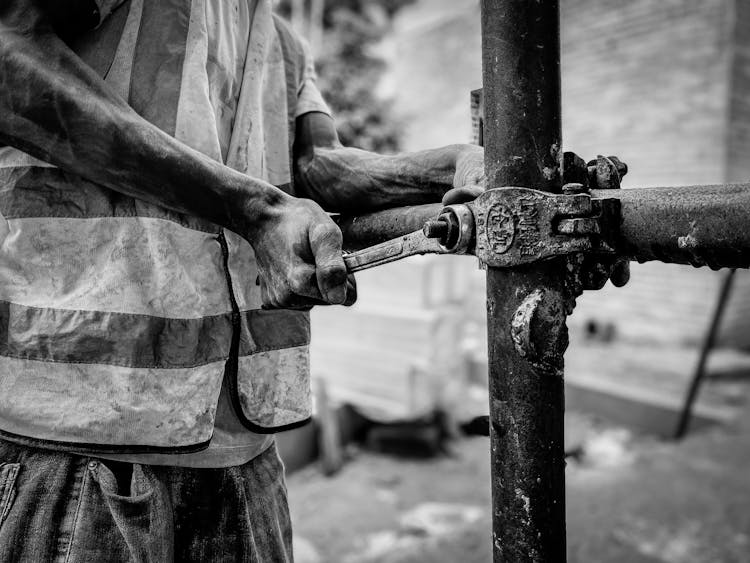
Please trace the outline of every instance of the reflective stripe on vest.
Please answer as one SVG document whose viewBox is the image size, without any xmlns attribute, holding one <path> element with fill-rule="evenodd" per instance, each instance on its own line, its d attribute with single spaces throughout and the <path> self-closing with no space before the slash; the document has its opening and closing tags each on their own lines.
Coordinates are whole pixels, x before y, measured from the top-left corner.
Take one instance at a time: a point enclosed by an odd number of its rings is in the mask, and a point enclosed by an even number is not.
<svg viewBox="0 0 750 563">
<path fill-rule="evenodd" d="M 107 190 L 12 149 L 1 148 L 0 155 L 0 432 L 22 439 L 52 441 L 79 451 L 187 451 L 202 447 L 210 440 L 225 365 L 236 365 L 232 380 L 239 417 L 251 428 L 263 431 L 299 424 L 311 416 L 308 365 L 309 321 L 306 312 L 261 310 L 253 250 L 244 238 L 211 224 Z M 230 9 L 251 10 L 252 2 L 209 0 L 170 2 L 131 0 L 120 7 L 119 41 L 112 41 L 111 65 L 98 61 L 98 68 L 107 68 L 105 80 L 145 118 L 183 142 L 244 173 L 292 191 L 290 149 L 293 138 L 293 97 L 301 84 L 304 54 L 301 44 L 272 16 L 269 0 L 260 0 L 245 29 L 251 41 L 218 32 Z M 227 65 L 240 48 L 246 49 L 247 64 Z M 97 39 L 81 47 L 82 58 L 95 51 Z M 234 111 L 233 122 L 224 117 Z"/>
</svg>

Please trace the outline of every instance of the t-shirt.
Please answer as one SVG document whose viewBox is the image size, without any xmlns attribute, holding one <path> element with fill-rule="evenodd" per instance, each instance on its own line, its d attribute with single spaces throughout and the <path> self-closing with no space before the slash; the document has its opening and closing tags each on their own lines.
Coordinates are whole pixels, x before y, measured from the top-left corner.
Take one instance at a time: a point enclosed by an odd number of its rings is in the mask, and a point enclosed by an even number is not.
<svg viewBox="0 0 750 563">
<path fill-rule="evenodd" d="M 235 114 L 240 94 L 241 79 L 246 65 L 256 62 L 247 56 L 251 42 L 266 38 L 268 34 L 259 33 L 257 39 L 254 31 L 271 17 L 271 0 L 186 0 L 167 2 L 156 0 L 131 0 L 120 5 L 122 0 L 99 0 L 101 14 L 105 18 L 113 10 L 129 10 L 129 15 L 115 14 L 128 21 L 113 30 L 134 41 L 138 34 L 151 33 L 154 48 L 155 64 L 174 64 L 175 52 L 186 51 L 194 62 L 196 51 L 200 51 L 206 64 L 188 64 L 183 60 L 183 73 L 193 73 L 188 77 L 195 85 L 195 91 L 178 111 L 190 112 L 189 104 L 210 104 L 212 112 L 202 111 L 202 120 L 212 113 L 212 123 L 200 122 L 194 123 L 182 116 L 185 127 L 200 127 L 203 136 L 207 127 L 217 133 L 208 146 L 219 147 L 222 160 L 226 158 L 230 139 L 235 123 Z M 101 455 L 102 458 L 134 463 L 206 468 L 228 467 L 245 463 L 261 453 L 273 443 L 273 436 L 252 433 L 241 424 L 234 411 L 225 382 L 220 394 L 213 437 L 207 450 L 190 454 L 135 454 Z M 316 86 L 312 57 L 308 53 L 303 84 L 298 93 L 296 116 L 311 112 L 331 113 Z M 134 15 L 141 15 L 145 1 L 149 10 L 162 11 L 157 25 L 144 25 Z M 111 77 L 127 73 L 128 61 L 115 58 L 108 72 Z M 181 132 L 185 142 L 200 150 L 203 140 L 192 143 L 183 128 Z M 269 135 L 275 129 L 266 127 L 266 143 L 277 144 Z M 280 124 L 278 131 L 280 145 L 282 133 L 286 140 L 285 125 Z M 203 151 L 215 157 L 210 148 Z M 138 42 L 145 43 L 141 34 Z"/>
</svg>

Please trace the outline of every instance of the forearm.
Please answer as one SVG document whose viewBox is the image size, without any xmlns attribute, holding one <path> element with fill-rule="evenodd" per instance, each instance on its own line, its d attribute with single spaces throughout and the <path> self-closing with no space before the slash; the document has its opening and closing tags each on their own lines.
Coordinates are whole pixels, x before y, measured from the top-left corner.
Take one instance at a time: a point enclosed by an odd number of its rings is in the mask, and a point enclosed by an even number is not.
<svg viewBox="0 0 750 563">
<path fill-rule="evenodd" d="M 34 156 L 106 187 L 177 211 L 199 216 L 245 235 L 271 211 L 275 202 L 287 196 L 269 184 L 240 174 L 177 141 L 140 117 L 121 99 L 54 34 L 30 2 L 17 2 L 18 9 L 0 9 L 0 143 L 14 146 Z"/>
<path fill-rule="evenodd" d="M 393 155 L 380 155 L 357 149 L 341 147 L 315 148 L 313 156 L 298 164 L 297 181 L 301 194 L 316 201 L 329 211 L 358 213 L 395 206 L 410 205 L 439 201 L 443 194 L 452 188 L 458 154 L 465 149 L 465 145 L 451 145 L 443 148 Z"/>
</svg>

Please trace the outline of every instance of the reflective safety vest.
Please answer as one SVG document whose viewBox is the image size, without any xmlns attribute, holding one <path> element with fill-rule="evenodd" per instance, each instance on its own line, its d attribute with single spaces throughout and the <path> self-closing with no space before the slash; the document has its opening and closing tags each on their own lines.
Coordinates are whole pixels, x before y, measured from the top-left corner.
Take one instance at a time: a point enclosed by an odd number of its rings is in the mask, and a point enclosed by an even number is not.
<svg viewBox="0 0 750 563">
<path fill-rule="evenodd" d="M 181 214 L 105 189 L 6 146 L 0 154 L 0 438 L 81 452 L 188 452 L 204 448 L 212 436 L 217 401 L 225 371 L 236 413 L 251 431 L 268 433 L 296 426 L 308 421 L 311 411 L 308 356 L 309 316 L 301 311 L 262 311 L 252 246 L 237 234 L 201 219 Z M 128 0 L 74 49 L 142 116 L 176 138 L 239 171 L 270 182 L 292 194 L 291 153 L 297 97 L 304 84 L 308 59 L 300 41 L 272 14 L 269 0 L 196 0 L 189 1 Z M 212 31 L 252 9 L 243 36 L 212 35 Z M 227 69 L 226 59 L 238 63 Z"/>
</svg>

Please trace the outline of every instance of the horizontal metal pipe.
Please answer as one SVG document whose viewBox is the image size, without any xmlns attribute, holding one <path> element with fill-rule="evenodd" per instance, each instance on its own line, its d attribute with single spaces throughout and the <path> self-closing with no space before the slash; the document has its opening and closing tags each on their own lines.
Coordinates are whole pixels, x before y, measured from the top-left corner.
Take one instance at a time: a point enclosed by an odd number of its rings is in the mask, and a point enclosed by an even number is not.
<svg viewBox="0 0 750 563">
<path fill-rule="evenodd" d="M 417 206 L 394 208 L 371 213 L 360 216 L 342 216 L 334 217 L 342 231 L 344 242 L 344 249 L 349 251 L 356 250 L 381 243 L 421 229 L 428 220 L 436 218 L 443 207 L 441 204 L 427 204 Z"/>
<path fill-rule="evenodd" d="M 714 185 L 613 190 L 592 190 L 592 196 L 598 198 L 617 198 L 621 203 L 621 220 L 616 241 L 616 248 L 619 254 L 640 262 L 655 261 L 701 266 L 706 265 L 714 269 L 730 267 L 735 268 L 750 268 L 750 184 L 729 184 L 725 185 Z"/>
<path fill-rule="evenodd" d="M 639 262 L 656 261 L 722 268 L 750 268 L 750 184 L 727 184 L 698 186 L 624 189 L 620 190 L 592 190 L 592 197 L 619 199 L 621 210 L 621 222 L 615 234 L 617 253 Z M 344 245 L 347 250 L 355 250 L 376 244 L 421 229 L 426 221 L 436 217 L 442 208 L 439 203 L 418 206 L 389 209 L 357 217 L 339 217 L 338 222 L 344 236 Z"/>
</svg>

